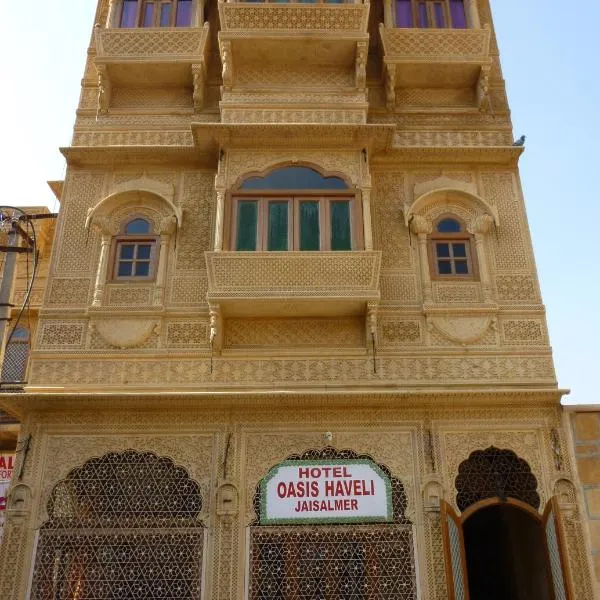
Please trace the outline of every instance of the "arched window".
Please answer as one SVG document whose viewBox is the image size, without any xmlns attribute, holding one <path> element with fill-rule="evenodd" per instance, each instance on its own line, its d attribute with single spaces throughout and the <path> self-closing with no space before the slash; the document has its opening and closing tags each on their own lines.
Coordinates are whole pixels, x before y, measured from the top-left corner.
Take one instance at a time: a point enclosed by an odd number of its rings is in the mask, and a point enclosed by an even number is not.
<svg viewBox="0 0 600 600">
<path fill-rule="evenodd" d="M 473 255 L 473 245 L 471 241 L 471 235 L 467 232 L 463 223 L 457 218 L 451 215 L 447 215 L 438 219 L 434 224 L 434 228 L 430 238 L 430 265 L 432 278 L 475 278 L 477 271 L 477 265 Z"/>
<path fill-rule="evenodd" d="M 128 279 L 141 280 L 153 279 L 156 271 L 158 237 L 153 234 L 150 222 L 146 218 L 136 217 L 125 223 L 120 234 L 115 238 L 113 279 L 118 280 Z"/>
<path fill-rule="evenodd" d="M 491 447 L 484 450 L 475 451 L 460 466 L 455 484 L 457 493 L 456 502 L 462 513 L 459 517 L 447 502 L 442 502 L 441 514 L 450 598 L 455 599 L 468 597 L 472 600 L 504 600 L 508 598 L 526 598 L 532 600 L 572 599 L 564 546 L 559 506 L 555 498 L 549 500 L 543 515 L 539 514 L 540 499 L 537 489 L 537 482 L 527 462 L 511 451 Z"/>
<path fill-rule="evenodd" d="M 129 450 L 121 453 L 109 453 L 99 458 L 94 458 L 74 470 L 53 489 L 48 505 L 49 519 L 40 530 L 32 584 L 31 600 L 54 600 L 59 599 L 97 600 L 110 598 L 151 600 L 160 599 L 200 600 L 203 553 L 204 527 L 199 518 L 202 507 L 202 499 L 198 483 L 192 480 L 184 468 L 176 465 L 168 458 L 159 457 L 152 453 Z"/>
<path fill-rule="evenodd" d="M 6 384 L 11 383 L 24 383 L 28 362 L 30 347 L 30 332 L 27 327 L 17 326 L 10 336 L 5 348 L 4 362 L 2 366 L 1 381 Z"/>
<path fill-rule="evenodd" d="M 463 29 L 467 27 L 467 22 L 465 10 L 464 0 L 396 0 L 395 5 L 395 18 L 396 26 L 400 28 L 452 28 Z"/>
<path fill-rule="evenodd" d="M 391 522 L 371 522 L 367 519 L 354 518 L 353 524 L 340 523 L 327 515 L 321 524 L 268 525 L 261 521 L 261 506 L 265 501 L 264 495 L 268 483 L 259 484 L 253 501 L 258 518 L 250 527 L 249 600 L 351 600 L 415 600 L 417 596 L 412 527 L 405 515 L 407 500 L 402 482 L 392 476 L 385 466 L 374 463 L 371 457 L 353 452 L 326 447 L 290 457 L 281 464 L 289 466 L 294 464 L 320 466 L 332 464 L 341 469 L 355 461 L 376 465 L 390 482 L 391 510 Z M 347 483 L 360 480 L 345 479 Z M 336 481 L 329 478 L 330 485 Z"/>
<path fill-rule="evenodd" d="M 232 194 L 230 249 L 240 251 L 283 251 L 356 250 L 362 247 L 362 222 L 356 195 L 342 178 L 335 176 L 324 176 L 314 169 L 302 166 L 290 166 L 273 170 L 263 177 L 255 176 L 247 177 Z"/>
<path fill-rule="evenodd" d="M 193 0 L 122 0 L 119 23 L 120 27 L 124 28 L 147 27 L 188 27 L 192 25 L 192 4 Z"/>
</svg>

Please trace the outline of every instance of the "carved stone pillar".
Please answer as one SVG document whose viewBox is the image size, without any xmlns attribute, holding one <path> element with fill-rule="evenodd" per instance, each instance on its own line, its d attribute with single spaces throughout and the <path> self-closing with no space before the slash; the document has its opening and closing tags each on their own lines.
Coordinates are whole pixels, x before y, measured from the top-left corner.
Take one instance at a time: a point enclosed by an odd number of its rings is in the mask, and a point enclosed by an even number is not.
<svg viewBox="0 0 600 600">
<path fill-rule="evenodd" d="M 198 112 L 202 110 L 204 103 L 205 89 L 206 71 L 204 63 L 201 63 L 192 65 L 193 85 L 193 103 L 195 112 Z"/>
<path fill-rule="evenodd" d="M 373 240 L 370 201 L 371 191 L 371 187 L 364 187 L 362 190 L 362 210 L 363 224 L 364 246 L 365 250 L 373 250 Z"/>
<path fill-rule="evenodd" d="M 467 19 L 467 23 L 470 28 L 477 29 L 481 27 L 478 10 L 475 0 L 467 0 L 465 6 L 466 15 Z"/>
<path fill-rule="evenodd" d="M 384 0 L 384 25 L 387 27 L 394 27 L 393 17 L 392 4 L 392 0 Z"/>
<path fill-rule="evenodd" d="M 115 15 L 115 11 L 117 2 L 114 0 L 110 0 L 109 5 L 106 22 L 105 26 L 107 27 L 105 28 L 110 28 L 113 26 Z"/>
<path fill-rule="evenodd" d="M 420 216 L 414 215 L 410 223 L 411 230 L 418 236 L 419 254 L 420 269 L 423 293 L 423 303 L 428 304 L 432 302 L 432 289 L 427 248 L 427 239 L 432 231 L 432 225 L 427 220 Z"/>
<path fill-rule="evenodd" d="M 101 241 L 101 246 L 99 262 L 95 282 L 93 297 L 92 306 L 101 306 L 106 282 L 108 267 L 108 262 L 112 235 L 108 232 L 103 231 Z"/>
<path fill-rule="evenodd" d="M 474 219 L 469 228 L 469 232 L 473 234 L 475 239 L 476 253 L 479 266 L 479 270 L 484 302 L 488 303 L 493 301 L 492 294 L 491 283 L 488 266 L 486 249 L 485 248 L 485 237 L 491 227 L 493 220 L 490 215 L 485 214 Z"/>
<path fill-rule="evenodd" d="M 216 215 L 215 220 L 215 228 L 214 251 L 219 251 L 223 250 L 224 217 L 225 191 L 222 189 L 217 189 Z"/>
<path fill-rule="evenodd" d="M 158 262 L 157 266 L 156 281 L 154 296 L 154 305 L 162 305 L 164 302 L 164 293 L 166 281 L 166 277 L 170 242 L 170 237 L 176 230 L 177 220 L 173 215 L 162 219 L 160 225 L 160 245 Z"/>
</svg>

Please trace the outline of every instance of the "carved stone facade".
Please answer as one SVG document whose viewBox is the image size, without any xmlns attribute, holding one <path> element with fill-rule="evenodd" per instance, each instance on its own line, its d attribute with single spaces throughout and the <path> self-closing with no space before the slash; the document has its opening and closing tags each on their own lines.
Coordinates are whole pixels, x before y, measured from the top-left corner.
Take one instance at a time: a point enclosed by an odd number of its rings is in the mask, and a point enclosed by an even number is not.
<svg viewBox="0 0 600 600">
<path fill-rule="evenodd" d="M 368 457 L 389 471 L 406 495 L 402 527 L 410 523 L 408 599 L 437 600 L 448 598 L 441 505 L 458 510 L 456 483 L 461 466 L 472 454 L 494 448 L 528 464 L 542 507 L 557 496 L 572 600 L 595 598 L 581 493 L 561 406 L 518 172 L 519 146 L 515 148 L 488 0 L 465 0 L 467 29 L 396 29 L 392 2 L 294 3 L 193 2 L 191 28 L 119 28 L 122 0 L 99 0 L 72 145 L 62 150 L 69 163 L 24 394 L 0 394 L 0 406 L 22 420 L 21 442 L 1 558 L 0 598 L 44 600 L 44 565 L 36 556 L 38 529 L 44 537 L 61 516 L 61 551 L 84 534 L 61 494 L 79 474 L 102 476 L 104 464 L 148 456 L 188 475 L 176 479 L 197 485 L 203 508 L 186 525 L 207 529 L 202 542 L 202 595 L 213 600 L 252 600 L 250 550 L 257 486 L 270 469 L 290 457 L 318 451 Z M 236 201 L 252 194 L 243 185 L 290 167 L 344 183 L 340 197 L 353 201 L 351 250 L 236 252 Z M 444 219 L 457 229 L 444 243 L 469 248 L 469 272 L 444 274 L 436 260 Z M 122 244 L 148 247 L 148 274 L 141 277 L 120 275 Z M 293 205 L 306 190 L 270 191 Z M 129 234 L 126 227 L 137 220 L 147 224 L 145 234 Z M 129 539 L 131 522 L 114 534 Z M 325 203 L 334 195 L 318 191 Z"/>
</svg>

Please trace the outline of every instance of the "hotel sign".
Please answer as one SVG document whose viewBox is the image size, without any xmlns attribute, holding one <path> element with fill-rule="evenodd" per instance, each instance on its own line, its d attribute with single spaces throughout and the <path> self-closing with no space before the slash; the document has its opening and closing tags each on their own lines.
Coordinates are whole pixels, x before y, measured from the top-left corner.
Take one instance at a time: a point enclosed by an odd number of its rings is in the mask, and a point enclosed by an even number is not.
<svg viewBox="0 0 600 600">
<path fill-rule="evenodd" d="M 261 483 L 260 524 L 268 524 L 384 522 L 393 520 L 390 478 L 372 461 L 366 459 L 339 460 L 286 461 L 270 470 Z"/>
</svg>

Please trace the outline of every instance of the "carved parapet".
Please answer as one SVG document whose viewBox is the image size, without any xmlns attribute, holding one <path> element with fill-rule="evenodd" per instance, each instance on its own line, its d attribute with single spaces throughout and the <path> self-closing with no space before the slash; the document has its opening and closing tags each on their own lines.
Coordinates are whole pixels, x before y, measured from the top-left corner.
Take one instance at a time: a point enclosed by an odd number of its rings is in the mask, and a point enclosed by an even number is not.
<svg viewBox="0 0 600 600">
<path fill-rule="evenodd" d="M 202 27 L 158 29 L 150 28 L 123 29 L 119 28 L 97 28 L 95 35 L 96 54 L 94 60 L 97 70 L 103 69 L 105 74 L 104 79 L 114 86 L 127 85 L 137 82 L 141 83 L 150 80 L 156 85 L 180 85 L 191 86 L 195 84 L 191 65 L 207 64 L 210 40 L 208 22 Z"/>
<path fill-rule="evenodd" d="M 379 278 L 381 253 L 374 251 L 331 252 L 205 252 L 208 275 L 208 304 L 219 304 L 226 315 L 235 314 L 240 310 L 254 314 L 293 314 L 330 315 L 366 313 L 367 303 L 379 300 Z"/>
<path fill-rule="evenodd" d="M 368 3 L 354 3 L 335 4 L 321 3 L 317 4 L 295 3 L 278 4 L 274 3 L 253 3 L 235 2 L 233 3 L 219 3 L 219 10 L 222 32 L 254 32 L 263 30 L 283 31 L 287 32 L 318 31 L 331 36 L 341 32 L 354 32 L 367 33 L 369 9 Z"/>
<path fill-rule="evenodd" d="M 384 65 L 397 65 L 395 87 L 402 88 L 429 88 L 433 87 L 458 88 L 472 87 L 478 81 L 481 70 L 491 64 L 490 51 L 490 28 L 478 29 L 412 29 L 380 26 L 380 32 L 384 53 Z"/>
</svg>

